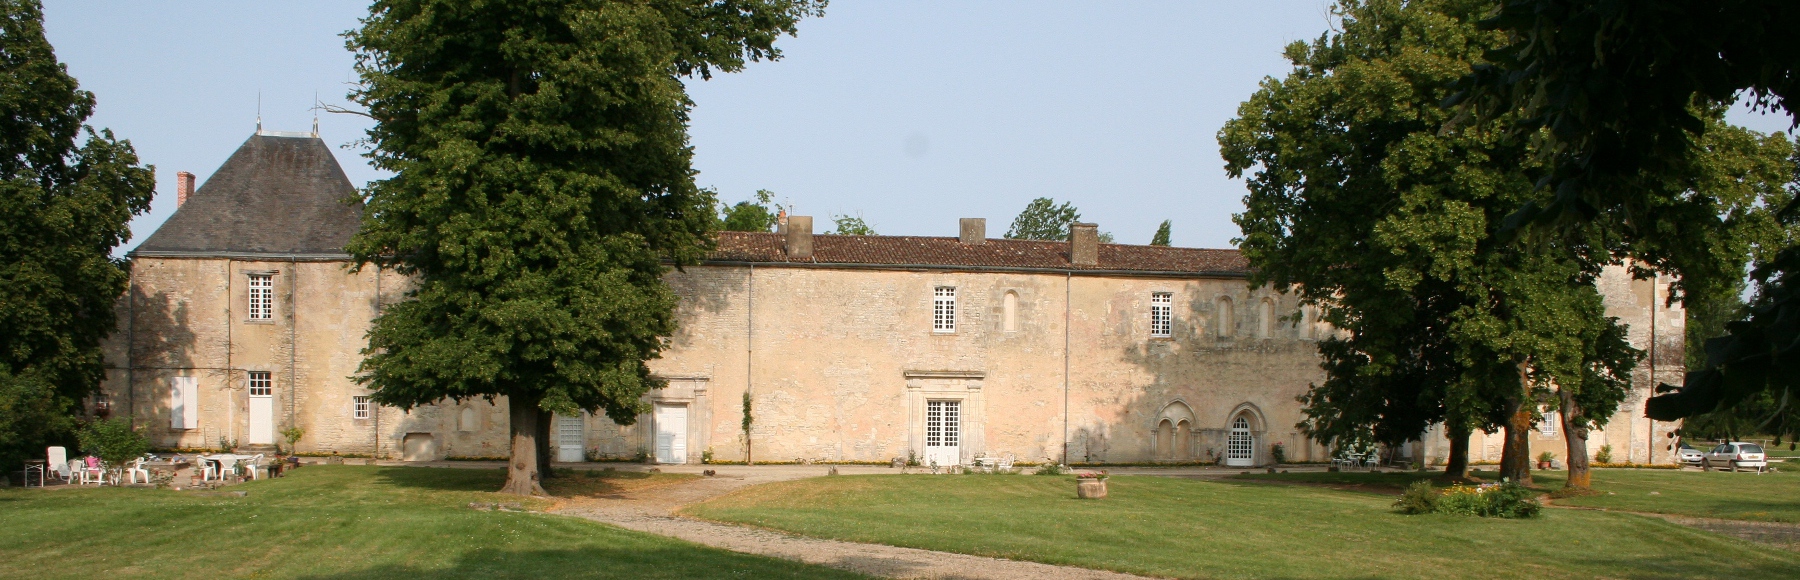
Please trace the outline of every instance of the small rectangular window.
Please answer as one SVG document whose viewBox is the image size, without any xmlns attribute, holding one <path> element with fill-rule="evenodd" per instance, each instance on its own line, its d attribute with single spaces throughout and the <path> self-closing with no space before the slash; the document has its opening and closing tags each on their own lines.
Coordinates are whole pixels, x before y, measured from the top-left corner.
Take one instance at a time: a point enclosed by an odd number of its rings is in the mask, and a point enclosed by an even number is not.
<svg viewBox="0 0 1800 580">
<path fill-rule="evenodd" d="M 1151 298 L 1151 326 L 1150 333 L 1152 337 L 1170 337 L 1172 333 L 1172 293 L 1164 292 L 1154 292 Z"/>
<path fill-rule="evenodd" d="M 1543 437 L 1551 437 L 1557 434 L 1560 421 L 1560 412 L 1552 410 L 1546 410 L 1543 414 L 1543 419 L 1540 424 L 1540 432 Z"/>
<path fill-rule="evenodd" d="M 366 396 L 353 396 L 353 419 L 366 419 L 370 418 L 370 397 Z"/>
<path fill-rule="evenodd" d="M 956 291 L 955 287 L 941 286 L 935 288 L 933 307 L 933 333 L 955 333 L 956 321 Z"/>
<path fill-rule="evenodd" d="M 252 320 L 273 320 L 273 289 L 272 274 L 251 274 L 248 276 L 249 282 L 249 313 L 248 318 Z"/>
<path fill-rule="evenodd" d="M 266 371 L 248 371 L 248 391 L 250 396 L 265 397 L 272 396 L 272 380 L 271 373 Z"/>
</svg>

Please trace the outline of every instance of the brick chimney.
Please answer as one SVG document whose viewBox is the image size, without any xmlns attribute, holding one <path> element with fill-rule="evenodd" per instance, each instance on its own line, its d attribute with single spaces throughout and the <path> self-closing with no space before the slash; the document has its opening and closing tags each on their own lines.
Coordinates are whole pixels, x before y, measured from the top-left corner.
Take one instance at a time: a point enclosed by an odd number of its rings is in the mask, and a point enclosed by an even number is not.
<svg viewBox="0 0 1800 580">
<path fill-rule="evenodd" d="M 785 234 L 787 230 L 788 216 L 784 208 L 783 210 L 779 210 L 776 219 L 776 233 L 781 234 Z"/>
<path fill-rule="evenodd" d="M 1098 261 L 1098 233 L 1096 224 L 1075 222 L 1070 224 L 1069 247 L 1069 258 L 1072 265 L 1077 266 L 1096 266 Z"/>
<path fill-rule="evenodd" d="M 980 245 L 985 244 L 986 239 L 985 234 L 985 218 L 961 218 L 959 221 L 959 236 L 961 243 L 969 245 Z"/>
<path fill-rule="evenodd" d="M 182 171 L 177 173 L 176 180 L 176 184 L 178 208 L 185 204 L 194 190 L 195 175 L 189 172 Z"/>
<path fill-rule="evenodd" d="M 809 259 L 813 256 L 813 241 L 812 220 L 811 216 L 788 216 L 785 230 L 785 251 L 788 258 Z"/>
</svg>

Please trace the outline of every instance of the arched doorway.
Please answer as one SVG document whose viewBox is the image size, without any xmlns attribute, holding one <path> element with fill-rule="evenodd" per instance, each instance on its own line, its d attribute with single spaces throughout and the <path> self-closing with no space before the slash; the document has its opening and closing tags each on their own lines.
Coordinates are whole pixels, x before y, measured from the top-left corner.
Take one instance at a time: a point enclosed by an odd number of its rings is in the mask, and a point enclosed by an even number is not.
<svg viewBox="0 0 1800 580">
<path fill-rule="evenodd" d="M 1155 443 L 1157 452 L 1156 459 L 1166 461 L 1175 459 L 1175 427 L 1167 418 L 1160 422 L 1156 431 L 1156 439 Z"/>
<path fill-rule="evenodd" d="M 1254 461 L 1254 439 L 1248 418 L 1241 414 L 1234 418 L 1230 426 L 1227 443 L 1227 454 L 1225 464 L 1229 466 L 1252 466 Z"/>
</svg>

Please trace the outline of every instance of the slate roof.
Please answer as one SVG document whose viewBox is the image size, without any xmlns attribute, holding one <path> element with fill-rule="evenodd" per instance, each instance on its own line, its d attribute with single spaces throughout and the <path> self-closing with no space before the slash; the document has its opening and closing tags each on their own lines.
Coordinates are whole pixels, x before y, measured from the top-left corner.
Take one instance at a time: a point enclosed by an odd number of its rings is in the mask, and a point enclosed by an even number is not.
<svg viewBox="0 0 1800 580">
<path fill-rule="evenodd" d="M 809 259 L 792 259 L 784 254 L 784 234 L 753 232 L 719 232 L 717 248 L 709 257 L 708 261 L 801 265 L 831 265 L 887 267 L 1051 270 L 1233 276 L 1248 274 L 1248 263 L 1235 249 L 1207 249 L 1111 244 L 1099 244 L 1097 266 L 1076 266 L 1069 263 L 1067 242 L 991 239 L 980 245 L 964 244 L 955 237 L 813 235 L 813 256 Z"/>
<path fill-rule="evenodd" d="M 362 206 L 353 187 L 327 145 L 318 137 L 259 134 L 251 136 L 189 198 L 175 213 L 131 253 L 146 256 L 291 256 L 321 258 L 344 257 L 344 246 L 359 227 Z"/>
</svg>

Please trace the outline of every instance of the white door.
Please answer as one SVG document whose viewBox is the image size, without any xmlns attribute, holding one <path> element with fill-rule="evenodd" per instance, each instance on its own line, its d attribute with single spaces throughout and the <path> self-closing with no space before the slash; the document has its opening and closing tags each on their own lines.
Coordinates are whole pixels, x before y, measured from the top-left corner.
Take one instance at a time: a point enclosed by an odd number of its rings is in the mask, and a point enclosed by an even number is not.
<svg viewBox="0 0 1800 580">
<path fill-rule="evenodd" d="M 556 427 L 557 439 L 557 449 L 556 460 L 562 462 L 579 462 L 585 460 L 583 422 L 580 415 L 572 416 L 564 416 L 558 415 Z"/>
<path fill-rule="evenodd" d="M 1233 421 L 1228 438 L 1226 466 L 1249 466 L 1253 465 L 1254 440 L 1250 430 L 1248 421 L 1245 417 L 1239 416 Z"/>
<path fill-rule="evenodd" d="M 960 464 L 960 401 L 948 401 L 934 400 L 927 401 L 925 439 L 925 452 L 922 461 L 924 465 L 948 466 Z"/>
<path fill-rule="evenodd" d="M 655 458 L 658 463 L 675 464 L 685 463 L 687 456 L 686 440 L 687 426 L 687 405 L 665 405 L 659 404 L 655 406 L 654 417 L 655 439 Z"/>
<path fill-rule="evenodd" d="M 247 437 L 247 443 L 253 445 L 269 445 L 274 443 L 274 436 L 273 419 L 274 409 L 272 393 L 267 387 L 260 389 L 252 386 L 249 397 L 249 421 Z"/>
</svg>

